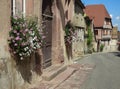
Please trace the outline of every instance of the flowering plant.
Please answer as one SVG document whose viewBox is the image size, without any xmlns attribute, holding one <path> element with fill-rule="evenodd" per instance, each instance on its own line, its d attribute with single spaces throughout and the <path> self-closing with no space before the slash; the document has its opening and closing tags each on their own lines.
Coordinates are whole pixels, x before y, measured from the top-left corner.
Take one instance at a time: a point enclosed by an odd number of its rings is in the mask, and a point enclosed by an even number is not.
<svg viewBox="0 0 120 89">
<path fill-rule="evenodd" d="M 25 57 L 29 57 L 31 54 L 33 52 L 42 47 L 42 46 L 44 42 L 45 41 L 43 41 L 45 37 L 42 30 L 43 30 L 41 26 L 41 28 L 38 28 L 38 24 L 36 19 L 26 19 L 22 16 L 23 17 L 19 17 L 15 16 L 16 17 L 12 17 L 11 20 L 11 29 L 9 33 L 9 38 L 8 40 L 11 52 L 15 55 L 19 57 L 21 60 Z"/>
<path fill-rule="evenodd" d="M 64 29 L 65 33 L 65 43 L 71 45 L 72 44 L 73 36 L 75 39 L 76 34 L 75 31 L 75 27 L 70 23 L 72 22 L 68 22 L 65 27 L 65 31 Z"/>
</svg>

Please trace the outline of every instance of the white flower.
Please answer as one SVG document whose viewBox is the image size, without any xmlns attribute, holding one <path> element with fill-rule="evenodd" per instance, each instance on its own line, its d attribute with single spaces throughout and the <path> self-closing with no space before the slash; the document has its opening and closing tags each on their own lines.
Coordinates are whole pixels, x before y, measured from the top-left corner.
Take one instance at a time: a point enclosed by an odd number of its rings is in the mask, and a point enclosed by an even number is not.
<svg viewBox="0 0 120 89">
<path fill-rule="evenodd" d="M 19 53 L 20 56 L 23 56 L 21 55 L 23 54 Z"/>
<path fill-rule="evenodd" d="M 35 49 L 36 49 L 36 47 L 32 47 Z"/>
<path fill-rule="evenodd" d="M 25 49 L 24 47 L 24 51 L 27 51 L 26 47 Z"/>
<path fill-rule="evenodd" d="M 33 39 L 33 42 L 36 38 L 37 39 L 36 35 Z"/>
<path fill-rule="evenodd" d="M 31 50 L 29 50 L 30 55 L 31 54 Z"/>
<path fill-rule="evenodd" d="M 26 49 L 29 49 L 29 47 L 26 47 Z"/>
<path fill-rule="evenodd" d="M 33 36 L 36 34 L 33 32 L 30 34 Z"/>
<path fill-rule="evenodd" d="M 23 57 L 20 57 L 21 60 L 23 60 Z"/>
<path fill-rule="evenodd" d="M 40 45 L 38 44 L 35 46 L 38 48 L 40 48 Z"/>
</svg>

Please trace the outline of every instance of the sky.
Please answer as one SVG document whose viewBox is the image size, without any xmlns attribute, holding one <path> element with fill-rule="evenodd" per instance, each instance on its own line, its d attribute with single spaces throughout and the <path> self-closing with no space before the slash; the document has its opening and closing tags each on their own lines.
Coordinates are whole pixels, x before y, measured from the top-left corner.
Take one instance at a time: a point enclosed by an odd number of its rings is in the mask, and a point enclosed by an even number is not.
<svg viewBox="0 0 120 89">
<path fill-rule="evenodd" d="M 118 30 L 120 31 L 120 0 L 81 0 L 84 4 L 85 5 L 98 4 L 104 4 L 106 8 L 112 19 L 112 22 L 113 26 L 118 26 Z"/>
</svg>

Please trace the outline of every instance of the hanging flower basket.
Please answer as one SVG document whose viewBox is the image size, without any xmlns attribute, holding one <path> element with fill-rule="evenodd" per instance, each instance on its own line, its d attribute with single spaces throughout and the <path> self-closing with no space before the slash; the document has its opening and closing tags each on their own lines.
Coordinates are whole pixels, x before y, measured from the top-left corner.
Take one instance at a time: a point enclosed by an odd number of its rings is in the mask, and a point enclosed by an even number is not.
<svg viewBox="0 0 120 89">
<path fill-rule="evenodd" d="M 73 37 L 77 36 L 76 35 L 75 30 L 75 28 L 70 21 L 66 24 L 65 28 L 64 32 L 65 30 L 65 39 L 64 37 L 65 41 L 65 44 L 69 46 L 70 44 L 71 46 Z"/>
<path fill-rule="evenodd" d="M 38 22 L 36 18 L 27 19 L 22 16 L 23 17 L 14 16 L 16 17 L 12 17 L 11 20 L 11 28 L 9 33 L 9 37 L 8 41 L 10 49 L 10 52 L 16 56 L 20 59 L 22 60 L 26 57 L 29 57 L 32 53 L 33 52 L 42 47 L 43 43 L 44 43 L 44 39 L 45 37 L 43 33 L 43 30 L 42 25 L 39 29 L 38 25 L 37 21 Z"/>
</svg>

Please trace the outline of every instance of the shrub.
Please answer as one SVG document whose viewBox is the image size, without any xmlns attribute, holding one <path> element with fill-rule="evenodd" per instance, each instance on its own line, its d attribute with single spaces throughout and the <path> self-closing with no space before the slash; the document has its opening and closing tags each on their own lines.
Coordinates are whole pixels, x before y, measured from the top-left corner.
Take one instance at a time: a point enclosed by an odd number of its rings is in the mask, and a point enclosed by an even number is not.
<svg viewBox="0 0 120 89">
<path fill-rule="evenodd" d="M 102 43 L 100 46 L 100 50 L 102 53 L 104 46 Z"/>
</svg>

